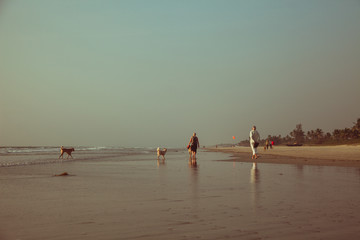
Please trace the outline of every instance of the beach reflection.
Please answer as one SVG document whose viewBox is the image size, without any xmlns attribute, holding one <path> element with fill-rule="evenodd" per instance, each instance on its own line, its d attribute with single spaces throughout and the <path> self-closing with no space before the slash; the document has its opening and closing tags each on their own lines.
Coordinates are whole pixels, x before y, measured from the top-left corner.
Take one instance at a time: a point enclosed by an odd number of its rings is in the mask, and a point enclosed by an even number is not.
<svg viewBox="0 0 360 240">
<path fill-rule="evenodd" d="M 195 184 L 191 184 L 193 185 L 197 185 L 198 179 L 199 170 L 198 165 L 196 161 L 189 161 L 189 168 L 191 171 L 191 182 Z"/>
<path fill-rule="evenodd" d="M 199 173 L 199 169 L 198 165 L 196 161 L 191 161 L 190 159 L 189 163 L 190 175 L 190 183 L 192 190 L 192 197 L 194 201 L 194 203 L 197 202 L 198 196 L 198 185 Z"/>
<path fill-rule="evenodd" d="M 197 166 L 197 161 L 195 161 L 189 160 L 189 167 L 193 169 L 197 169 L 198 165 Z"/>
<path fill-rule="evenodd" d="M 296 171 L 298 179 L 303 179 L 304 177 L 304 165 L 296 165 Z"/>
<path fill-rule="evenodd" d="M 255 211 L 259 204 L 259 193 L 260 175 L 260 171 L 259 171 L 257 163 L 254 162 L 251 169 L 250 174 L 251 193 L 251 201 L 253 205 Z"/>
<path fill-rule="evenodd" d="M 254 162 L 251 169 L 250 182 L 253 184 L 259 183 L 260 181 L 259 170 L 257 165 L 258 164 Z"/>
<path fill-rule="evenodd" d="M 163 160 L 159 160 L 158 158 L 157 162 L 157 166 L 159 167 L 162 166 L 166 166 L 166 163 L 164 159 Z"/>
</svg>

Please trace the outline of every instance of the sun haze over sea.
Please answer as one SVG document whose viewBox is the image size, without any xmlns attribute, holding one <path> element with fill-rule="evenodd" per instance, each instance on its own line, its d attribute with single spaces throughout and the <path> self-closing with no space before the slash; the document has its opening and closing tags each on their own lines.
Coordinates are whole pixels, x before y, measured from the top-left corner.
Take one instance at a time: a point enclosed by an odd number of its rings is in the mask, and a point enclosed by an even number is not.
<svg viewBox="0 0 360 240">
<path fill-rule="evenodd" d="M 232 142 L 232 135 L 239 139 L 246 139 L 252 125 L 257 125 L 261 136 L 289 133 L 299 122 L 306 129 L 322 128 L 326 131 L 349 126 L 359 117 L 360 87 L 360 1 L 340 1 L 330 0 L 308 1 L 174 1 L 49 1 L 45 0 L 19 1 L 2 0 L 0 6 L 0 144 L 4 146 L 53 146 L 70 145 L 93 146 L 153 147 L 157 146 L 180 147 L 185 146 L 193 132 L 197 132 L 201 145 Z"/>
</svg>

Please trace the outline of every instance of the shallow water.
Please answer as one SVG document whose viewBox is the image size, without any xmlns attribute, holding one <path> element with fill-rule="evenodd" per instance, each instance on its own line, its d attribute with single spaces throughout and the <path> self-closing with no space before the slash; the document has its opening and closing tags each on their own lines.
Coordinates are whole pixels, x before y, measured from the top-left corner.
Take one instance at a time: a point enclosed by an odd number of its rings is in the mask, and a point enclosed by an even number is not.
<svg viewBox="0 0 360 240">
<path fill-rule="evenodd" d="M 229 160 L 230 156 L 222 153 L 199 152 L 197 167 L 189 165 L 187 151 L 168 151 L 165 161 L 157 161 L 155 152 L 117 156 L 98 155 L 92 159 L 88 158 L 69 162 L 0 168 L 0 188 L 2 195 L 0 202 L 0 239 L 169 239 L 340 239 L 355 239 L 360 237 L 359 223 L 360 218 L 357 214 L 360 209 L 360 170 L 355 168 L 284 165 L 280 164 L 257 164 L 256 168 L 250 163 L 217 161 Z M 64 171 L 69 172 L 70 177 L 52 177 L 53 173 L 59 173 Z"/>
<path fill-rule="evenodd" d="M 117 160 L 122 160 L 126 157 L 134 155 L 138 156 L 145 155 L 152 156 L 156 152 L 156 148 L 134 148 L 112 147 L 89 147 L 81 146 L 75 147 L 75 150 L 70 157 L 66 152 L 59 161 L 60 153 L 60 147 L 40 146 L 13 147 L 9 146 L 10 147 L 0 147 L 0 167 L 7 167 L 20 166 L 35 165 L 50 164 L 68 161 L 95 160 L 101 160 L 109 158 L 117 158 Z M 176 149 L 172 151 L 177 151 Z"/>
</svg>

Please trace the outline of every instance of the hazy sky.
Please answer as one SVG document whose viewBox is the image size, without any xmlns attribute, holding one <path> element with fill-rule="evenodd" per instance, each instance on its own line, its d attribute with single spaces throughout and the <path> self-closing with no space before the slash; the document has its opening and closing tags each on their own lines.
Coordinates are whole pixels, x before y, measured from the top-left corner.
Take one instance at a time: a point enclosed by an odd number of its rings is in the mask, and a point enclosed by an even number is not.
<svg viewBox="0 0 360 240">
<path fill-rule="evenodd" d="M 0 145 L 70 145 L 169 147 L 184 147 L 195 130 L 202 145 L 233 142 L 232 135 L 238 140 L 247 139 L 251 126 L 256 124 L 262 137 L 280 134 L 284 136 L 294 129 L 296 124 L 302 123 L 305 131 L 321 127 L 325 132 L 340 128 L 351 127 L 360 114 L 360 0 L 230 1 L 195 1 L 157 1 L 32 0 L 0 1 Z"/>
</svg>

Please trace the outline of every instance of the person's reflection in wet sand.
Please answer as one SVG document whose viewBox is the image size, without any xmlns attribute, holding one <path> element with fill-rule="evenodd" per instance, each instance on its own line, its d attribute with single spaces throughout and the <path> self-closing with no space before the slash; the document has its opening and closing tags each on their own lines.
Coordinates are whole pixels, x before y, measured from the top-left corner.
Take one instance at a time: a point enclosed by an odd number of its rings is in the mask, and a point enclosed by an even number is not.
<svg viewBox="0 0 360 240">
<path fill-rule="evenodd" d="M 259 170 L 257 165 L 258 164 L 254 162 L 251 169 L 251 177 L 250 181 L 253 185 L 254 184 L 258 183 L 260 179 L 259 178 Z"/>
<path fill-rule="evenodd" d="M 254 162 L 251 169 L 250 175 L 250 179 L 252 194 L 252 198 L 251 200 L 253 204 L 254 210 L 256 210 L 259 206 L 258 207 L 259 193 L 259 189 L 260 177 L 260 173 L 256 162 Z"/>
<path fill-rule="evenodd" d="M 189 160 L 189 166 L 192 168 L 197 168 L 197 161 L 195 160 Z"/>
<path fill-rule="evenodd" d="M 199 198 L 199 191 L 198 187 L 199 175 L 199 166 L 196 161 L 190 160 L 189 163 L 189 168 L 190 172 L 189 177 L 190 177 L 191 195 L 192 200 L 191 207 L 191 211 L 189 214 L 190 217 L 196 219 L 199 217 L 199 208 L 198 204 Z"/>
<path fill-rule="evenodd" d="M 191 172 L 190 173 L 190 178 L 192 189 L 192 194 L 194 201 L 197 201 L 198 197 L 198 178 L 199 170 L 198 165 L 196 161 L 190 160 L 189 163 L 189 168 Z"/>
<path fill-rule="evenodd" d="M 189 167 L 191 170 L 191 179 L 192 183 L 196 185 L 197 184 L 198 172 L 198 165 L 196 161 L 197 160 L 190 160 L 189 163 Z"/>
</svg>

